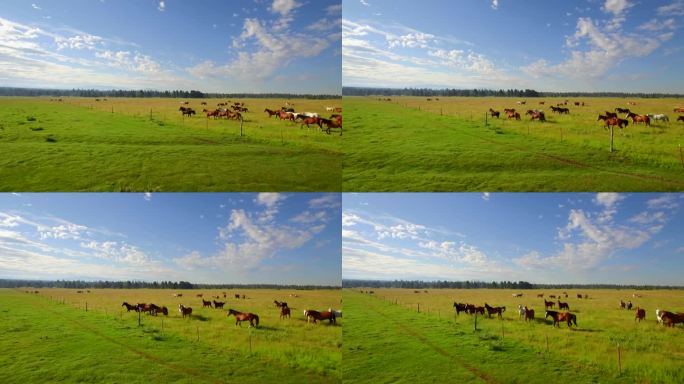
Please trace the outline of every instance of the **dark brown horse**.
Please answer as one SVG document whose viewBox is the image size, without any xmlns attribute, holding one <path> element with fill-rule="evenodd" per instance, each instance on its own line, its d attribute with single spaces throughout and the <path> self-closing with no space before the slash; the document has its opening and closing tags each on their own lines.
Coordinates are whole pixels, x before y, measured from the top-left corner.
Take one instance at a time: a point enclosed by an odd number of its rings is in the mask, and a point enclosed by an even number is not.
<svg viewBox="0 0 684 384">
<path fill-rule="evenodd" d="M 158 313 L 162 313 L 163 315 L 168 316 L 168 311 L 167 307 L 161 306 L 163 307 L 158 306 L 154 304 L 150 304 L 150 314 L 157 316 Z"/>
<path fill-rule="evenodd" d="M 638 319 L 639 322 L 645 319 L 645 313 L 646 315 L 645 309 L 643 309 L 638 307 L 636 308 L 635 317 L 635 321 L 637 321 Z"/>
<path fill-rule="evenodd" d="M 221 308 L 222 310 L 223 306 L 224 308 L 225 302 L 220 302 L 213 300 L 214 308 L 218 309 Z"/>
<path fill-rule="evenodd" d="M 620 300 L 620 305 L 619 303 L 620 309 L 625 309 L 626 307 L 626 303 L 624 301 Z"/>
<path fill-rule="evenodd" d="M 196 114 L 195 110 L 189 107 L 181 107 L 180 106 L 179 111 L 181 111 L 183 116 L 191 116 Z"/>
<path fill-rule="evenodd" d="M 233 315 L 236 319 L 236 326 L 243 326 L 240 324 L 244 321 L 249 321 L 251 327 L 258 327 L 259 323 L 259 316 L 255 314 L 251 313 L 246 313 L 240 312 L 229 308 L 227 316 Z"/>
<path fill-rule="evenodd" d="M 485 304 L 485 308 L 487 312 L 489 318 L 491 318 L 492 314 L 496 314 L 500 318 L 502 317 L 502 313 L 505 312 L 506 308 L 504 307 L 495 307 L 489 306 L 486 302 Z"/>
<path fill-rule="evenodd" d="M 285 306 L 280 308 L 280 319 L 282 319 L 286 317 L 286 315 L 289 319 L 291 315 L 291 311 L 289 307 Z"/>
<path fill-rule="evenodd" d="M 203 307 L 203 308 L 206 307 L 212 308 L 212 305 L 211 301 L 206 301 L 202 299 Z"/>
<path fill-rule="evenodd" d="M 274 305 L 279 308 L 283 308 L 288 307 L 288 306 L 287 302 L 282 302 L 275 300 L 274 301 Z"/>
<path fill-rule="evenodd" d="M 563 310 L 564 309 L 569 311 L 570 310 L 569 305 L 568 303 L 560 302 L 562 301 L 558 300 L 558 306 L 559 310 Z"/>
<path fill-rule="evenodd" d="M 265 108 L 264 112 L 268 113 L 268 117 L 276 116 L 277 117 L 279 113 L 279 111 L 275 110 L 271 110 L 267 108 Z"/>
<path fill-rule="evenodd" d="M 568 312 L 561 312 L 551 311 L 547 310 L 546 313 L 545 318 L 552 317 L 553 321 L 553 326 L 559 326 L 560 322 L 566 322 L 569 328 L 573 324 L 577 327 L 576 316 Z"/>
<path fill-rule="evenodd" d="M 556 303 L 552 301 L 548 301 L 544 300 L 545 306 L 546 309 L 551 308 L 553 308 L 555 304 Z"/>
<path fill-rule="evenodd" d="M 620 108 L 618 107 L 614 109 L 617 113 L 621 113 L 628 114 L 631 112 L 629 108 Z"/>
<path fill-rule="evenodd" d="M 675 313 L 664 311 L 662 315 L 661 314 L 661 319 L 664 325 L 671 327 L 673 327 L 677 324 L 680 323 L 684 323 L 684 313 Z"/>
<path fill-rule="evenodd" d="M 137 312 L 137 305 L 133 305 L 126 303 L 128 302 L 123 302 L 122 306 L 125 306 L 127 308 L 127 312 L 130 312 L 132 310 Z"/>
<path fill-rule="evenodd" d="M 530 321 L 534 320 L 535 313 L 533 309 L 531 308 L 527 308 L 526 306 L 524 307 L 525 311 L 525 321 Z"/>
<path fill-rule="evenodd" d="M 329 320 L 329 323 L 336 323 L 336 319 L 333 311 L 325 311 L 321 312 L 313 310 L 308 310 L 308 309 L 304 311 L 304 316 L 307 317 L 307 324 L 312 319 L 314 324 L 318 321 Z"/>
<path fill-rule="evenodd" d="M 309 125 L 312 124 L 318 125 L 320 129 L 321 128 L 322 130 L 322 126 L 321 121 L 319 117 L 308 117 L 303 119 L 301 124 L 300 126 L 300 130 L 305 124 L 309 129 Z"/>
<path fill-rule="evenodd" d="M 186 316 L 191 317 L 192 312 L 192 308 L 190 307 L 186 307 L 181 304 L 179 304 L 179 311 L 184 319 Z"/>
<path fill-rule="evenodd" d="M 491 108 L 489 109 L 489 113 L 493 119 L 495 116 L 498 119 L 500 116 L 500 112 L 498 111 L 496 111 Z"/>
<path fill-rule="evenodd" d="M 681 121 L 684 122 L 684 116 L 679 116 L 677 119 L 677 121 Z"/>
<path fill-rule="evenodd" d="M 454 310 L 456 311 L 457 315 L 460 315 L 460 312 L 466 312 L 467 310 L 467 305 L 462 303 L 458 303 L 454 302 L 453 305 Z"/>
</svg>

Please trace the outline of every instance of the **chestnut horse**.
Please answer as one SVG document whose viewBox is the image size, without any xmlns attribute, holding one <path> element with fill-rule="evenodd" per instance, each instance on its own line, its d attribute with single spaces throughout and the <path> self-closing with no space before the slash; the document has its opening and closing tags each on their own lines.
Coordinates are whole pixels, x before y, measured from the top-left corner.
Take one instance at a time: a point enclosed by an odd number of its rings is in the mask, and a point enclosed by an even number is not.
<svg viewBox="0 0 684 384">
<path fill-rule="evenodd" d="M 638 319 L 639 322 L 645 319 L 645 315 L 646 313 L 644 309 L 638 307 L 636 308 L 635 317 L 635 321 L 637 321 Z"/>
<path fill-rule="evenodd" d="M 678 113 L 684 113 L 684 108 L 680 107 L 676 108 L 673 111 L 673 112 Z"/>
<path fill-rule="evenodd" d="M 138 311 L 138 309 L 137 305 L 131 305 L 126 302 L 123 302 L 122 306 L 125 306 L 127 308 L 127 312 L 130 312 L 131 310 Z"/>
<path fill-rule="evenodd" d="M 308 310 L 304 310 L 304 314 L 307 318 L 307 324 L 312 319 L 314 324 L 319 320 L 329 320 L 329 323 L 336 323 L 336 319 L 334 313 L 330 311 L 326 311 L 322 312 L 306 309 Z"/>
<path fill-rule="evenodd" d="M 181 304 L 179 304 L 179 311 L 184 319 L 186 316 L 191 317 L 192 312 L 192 308 L 190 307 L 185 307 Z"/>
<path fill-rule="evenodd" d="M 650 125 L 651 120 L 649 116 L 645 115 L 638 115 L 632 112 L 631 112 L 626 115 L 626 118 L 631 118 L 634 124 L 643 123 L 647 126 L 651 126 Z"/>
<path fill-rule="evenodd" d="M 240 312 L 229 308 L 227 316 L 233 315 L 236 319 L 236 326 L 240 325 L 244 321 L 249 321 L 251 327 L 258 327 L 259 323 L 259 316 L 255 314 L 251 313 L 246 313 Z"/>
<path fill-rule="evenodd" d="M 547 309 L 546 313 L 545 318 L 552 317 L 553 321 L 553 326 L 559 326 L 560 322 L 566 322 L 569 328 L 573 324 L 577 327 L 576 316 L 568 312 L 564 312 L 548 311 Z"/>
</svg>

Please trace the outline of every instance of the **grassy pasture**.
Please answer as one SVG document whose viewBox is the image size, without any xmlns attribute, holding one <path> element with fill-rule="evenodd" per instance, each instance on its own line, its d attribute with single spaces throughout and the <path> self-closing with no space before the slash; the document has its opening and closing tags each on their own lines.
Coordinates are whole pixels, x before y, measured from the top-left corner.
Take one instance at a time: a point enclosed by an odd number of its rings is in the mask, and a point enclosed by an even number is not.
<svg viewBox="0 0 684 384">
<path fill-rule="evenodd" d="M 377 97 L 344 97 L 346 113 L 345 155 L 343 166 L 343 191 L 644 191 L 684 191 L 684 159 L 679 146 L 684 144 L 684 123 L 676 121 L 678 114 L 672 112 L 675 107 L 684 105 L 684 101 L 676 99 L 635 99 L 637 106 L 628 106 L 625 99 L 596 98 L 570 99 L 570 115 L 552 114 L 549 106 L 559 103 L 560 99 L 529 99 L 524 106 L 517 105 L 515 98 L 444 98 L 392 97 L 391 102 L 379 101 Z M 629 124 L 622 135 L 616 128 L 614 135 L 614 152 L 610 152 L 610 134 L 597 119 L 598 114 L 617 107 L 629 108 L 638 113 L 666 113 L 670 119 L 669 124 L 659 122 L 650 127 Z M 484 118 L 489 107 L 502 112 L 507 107 L 522 111 L 522 121 Z M 548 123 L 531 122 L 524 114 L 527 109 L 544 109 Z M 574 107 L 574 101 L 585 101 L 585 107 Z"/>
<path fill-rule="evenodd" d="M 315 129 L 300 129 L 300 125 L 267 118 L 264 108 L 279 109 L 286 101 L 275 99 L 240 99 L 250 111 L 244 114 L 244 136 L 240 137 L 240 123 L 234 120 L 209 120 L 202 112 L 201 100 L 212 110 L 220 100 L 215 99 L 191 100 L 189 106 L 197 111 L 199 115 L 183 118 L 178 110 L 182 99 L 140 99 L 112 98 L 99 102 L 92 98 L 63 98 L 63 102 L 52 101 L 48 98 L 0 98 L 0 191 L 301 191 L 339 191 L 341 181 L 341 138 L 337 135 L 327 135 Z M 341 100 L 291 100 L 297 110 L 317 112 L 325 116 L 325 106 L 340 106 Z"/>
<path fill-rule="evenodd" d="M 553 329 L 551 321 L 544 320 L 544 303 L 536 293 L 561 294 L 553 291 L 522 291 L 524 297 L 511 297 L 518 291 L 481 289 L 477 290 L 431 289 L 416 294 L 413 289 L 374 289 L 373 295 L 359 293 L 359 289 L 344 289 L 343 296 L 348 314 L 345 329 L 345 344 L 343 350 L 343 373 L 345 381 L 356 382 L 408 382 L 423 377 L 425 382 L 549 383 L 554 377 L 565 382 L 593 382 L 680 383 L 684 381 L 684 373 L 681 369 L 684 359 L 684 329 L 681 325 L 673 329 L 662 327 L 655 322 L 655 308 L 684 312 L 684 294 L 680 291 L 644 291 L 641 298 L 633 298 L 631 290 L 568 290 L 569 298 L 561 298 L 577 316 L 578 328 L 568 329 L 565 324 Z M 453 301 L 482 305 L 507 306 L 502 320 L 478 317 L 475 331 L 474 317 L 462 313 L 457 318 L 453 310 Z M 618 309 L 620 299 L 646 309 L 646 321 L 639 323 L 634 322 L 634 311 Z M 517 316 L 518 303 L 535 309 L 535 322 L 526 323 Z M 394 366 L 390 376 L 382 376 L 378 371 L 384 366 Z M 621 375 L 618 371 L 617 344 L 620 344 Z M 577 293 L 588 294 L 589 300 L 575 298 Z"/>
<path fill-rule="evenodd" d="M 159 380 L 178 382 L 232 382 L 243 379 L 247 382 L 340 382 L 342 318 L 337 326 L 325 324 L 307 324 L 302 312 L 306 308 L 323 310 L 331 306 L 340 308 L 340 290 L 293 291 L 285 290 L 238 290 L 248 298 L 236 300 L 229 292 L 225 310 L 204 308 L 196 293 L 203 292 L 205 298 L 222 294 L 218 291 L 208 290 L 177 291 L 142 289 L 137 290 L 91 289 L 89 293 L 78 293 L 73 289 L 41 289 L 38 295 L 5 289 L 0 291 L 0 330 L 4 336 L 0 342 L 0 349 L 11 353 L 0 354 L 0 364 L 13 374 L 11 382 L 23 382 L 51 378 L 72 381 L 150 382 Z M 142 326 L 138 326 L 138 314 L 121 307 L 122 301 L 135 302 L 151 302 L 169 307 L 169 317 L 141 315 Z M 236 327 L 234 318 L 225 316 L 228 308 L 257 313 L 260 317 L 260 328 Z M 279 311 L 273 304 L 274 299 L 287 301 L 292 308 L 292 319 L 279 320 Z M 181 303 L 194 309 L 192 319 L 182 319 L 176 306 Z M 174 292 L 183 293 L 181 298 L 171 297 Z M 300 297 L 290 297 L 288 293 L 296 293 Z"/>
</svg>

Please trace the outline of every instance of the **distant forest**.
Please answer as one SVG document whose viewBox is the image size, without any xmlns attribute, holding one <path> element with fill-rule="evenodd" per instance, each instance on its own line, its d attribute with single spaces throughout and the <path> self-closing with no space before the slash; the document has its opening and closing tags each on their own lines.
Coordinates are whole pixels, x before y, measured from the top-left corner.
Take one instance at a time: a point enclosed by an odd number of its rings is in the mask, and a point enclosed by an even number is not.
<svg viewBox="0 0 684 384">
<path fill-rule="evenodd" d="M 684 96 L 680 94 L 644 93 L 604 92 L 540 92 L 530 89 L 509 89 L 505 90 L 501 89 L 497 90 L 489 89 L 441 89 L 419 88 L 380 88 L 358 87 L 343 87 L 342 92 L 343 96 L 406 96 L 429 97 L 447 97 L 451 96 L 470 97 L 515 97 L 526 98 L 549 97 L 595 97 L 632 98 L 679 98 Z"/>
<path fill-rule="evenodd" d="M 0 288 L 21 288 L 25 287 L 40 288 L 71 288 L 75 289 L 94 288 L 137 289 L 143 288 L 156 289 L 233 289 L 237 288 L 244 289 L 293 289 L 304 290 L 327 289 L 339 289 L 339 286 L 294 285 L 260 284 L 200 284 L 183 281 L 174 282 L 170 281 L 153 282 L 133 281 L 95 281 L 73 280 L 58 280 L 54 281 L 44 280 L 28 280 L 0 279 Z"/>
<path fill-rule="evenodd" d="M 55 97 L 115 97 L 138 98 L 182 98 L 187 99 L 200 98 L 266 98 L 309 99 L 329 99 L 342 98 L 338 95 L 291 94 L 285 93 L 205 93 L 195 90 L 187 91 L 179 90 L 169 91 L 147 90 L 106 90 L 84 89 L 70 89 L 72 90 L 58 89 L 22 88 L 0 87 L 0 96 L 9 96 L 32 97 L 46 96 Z"/>
<path fill-rule="evenodd" d="M 527 289 L 630 289 L 634 290 L 673 289 L 684 289 L 684 286 L 677 286 L 631 285 L 603 284 L 535 284 L 523 281 L 514 282 L 510 281 L 492 282 L 470 281 L 425 281 L 415 280 L 411 281 L 405 280 L 384 281 L 374 280 L 343 280 L 342 284 L 343 288 L 394 288 L 427 289 L 447 288 L 456 289 L 478 289 L 482 288 L 499 289 L 518 289 L 522 290 Z"/>
</svg>

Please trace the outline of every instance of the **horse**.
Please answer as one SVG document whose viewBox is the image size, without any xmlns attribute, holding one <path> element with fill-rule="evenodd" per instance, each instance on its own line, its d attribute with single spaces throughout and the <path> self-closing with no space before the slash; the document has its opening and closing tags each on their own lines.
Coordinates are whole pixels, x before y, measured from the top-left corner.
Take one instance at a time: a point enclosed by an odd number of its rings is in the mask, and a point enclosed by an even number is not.
<svg viewBox="0 0 684 384">
<path fill-rule="evenodd" d="M 625 309 L 626 307 L 626 303 L 624 301 L 620 300 L 620 305 L 619 303 L 620 309 Z"/>
<path fill-rule="evenodd" d="M 196 297 L 201 298 L 203 297 L 203 294 L 199 293 L 201 294 L 197 294 Z"/>
<path fill-rule="evenodd" d="M 279 111 L 271 110 L 265 107 L 264 112 L 268 113 L 268 117 L 277 116 L 279 113 Z"/>
<path fill-rule="evenodd" d="M 521 293 L 514 293 L 513 295 L 512 293 L 512 297 L 517 297 L 515 298 L 519 297 L 521 297 L 524 295 Z"/>
<path fill-rule="evenodd" d="M 645 315 L 646 313 L 644 309 L 638 307 L 636 308 L 635 317 L 635 321 L 637 321 L 638 319 L 639 322 L 645 319 Z"/>
<path fill-rule="evenodd" d="M 673 110 L 674 113 L 684 113 L 684 108 L 682 107 L 678 107 Z"/>
<path fill-rule="evenodd" d="M 498 111 L 496 111 L 491 108 L 489 109 L 489 113 L 493 119 L 495 116 L 498 119 L 500 116 L 500 112 Z"/>
<path fill-rule="evenodd" d="M 329 307 L 328 312 L 332 312 L 335 318 L 341 318 L 342 316 L 342 310 L 335 310 Z"/>
<path fill-rule="evenodd" d="M 195 110 L 191 108 L 187 108 L 181 107 L 180 111 L 182 112 L 182 116 L 186 116 L 186 115 L 190 117 L 191 116 L 196 114 Z"/>
<path fill-rule="evenodd" d="M 608 128 L 617 126 L 620 130 L 620 132 L 624 134 L 623 132 L 623 128 L 628 126 L 629 123 L 628 120 L 622 119 L 615 117 L 611 117 L 602 115 L 598 115 L 597 121 L 603 120 L 604 122 L 604 129 L 610 129 Z"/>
<path fill-rule="evenodd" d="M 283 308 L 288 307 L 288 304 L 285 302 L 280 302 L 276 300 L 274 300 L 274 303 L 276 307 Z"/>
<path fill-rule="evenodd" d="M 507 113 L 507 118 L 509 119 L 513 119 L 520 120 L 520 114 L 517 112 L 511 112 Z"/>
<path fill-rule="evenodd" d="M 240 295 L 238 294 L 236 294 L 234 295 L 235 299 L 240 299 Z"/>
<path fill-rule="evenodd" d="M 556 303 L 552 301 L 548 301 L 544 300 L 545 306 L 546 309 L 551 308 L 553 308 L 555 304 Z"/>
<path fill-rule="evenodd" d="M 137 305 L 131 305 L 126 302 L 123 302 L 122 306 L 125 306 L 127 308 L 127 312 L 131 312 L 129 311 L 133 310 L 137 312 Z"/>
<path fill-rule="evenodd" d="M 662 121 L 668 123 L 669 123 L 669 118 L 667 115 L 663 114 L 648 114 L 647 116 L 654 121 Z"/>
<path fill-rule="evenodd" d="M 251 313 L 246 313 L 240 312 L 229 308 L 227 316 L 233 315 L 236 319 L 236 326 L 240 325 L 244 321 L 249 321 L 251 327 L 258 327 L 259 323 L 259 316 L 255 314 Z"/>
<path fill-rule="evenodd" d="M 150 303 L 151 309 L 150 313 L 155 316 L 157 316 L 158 313 L 162 313 L 163 315 L 168 316 L 168 308 L 164 306 L 160 307 Z"/>
<path fill-rule="evenodd" d="M 285 306 L 284 307 L 280 307 L 280 319 L 283 319 L 286 315 L 289 319 L 291 316 L 291 311 L 289 307 Z"/>
<path fill-rule="evenodd" d="M 627 304 L 627 309 L 630 310 L 632 309 L 633 305 L 631 301 L 630 300 Z"/>
<path fill-rule="evenodd" d="M 306 125 L 308 129 L 310 124 L 314 124 L 318 125 L 321 130 L 322 128 L 321 120 L 317 117 L 308 117 L 304 119 L 303 119 L 301 124 L 300 126 L 300 130 L 305 125 Z"/>
<path fill-rule="evenodd" d="M 666 326 L 673 327 L 678 323 L 683 323 L 684 325 L 684 313 L 674 313 L 666 311 L 662 313 L 661 318 L 662 321 Z"/>
<path fill-rule="evenodd" d="M 554 298 L 555 300 L 556 296 L 557 295 L 552 294 L 547 297 L 552 298 Z"/>
<path fill-rule="evenodd" d="M 310 310 L 306 309 L 308 310 L 304 310 L 304 316 L 307 317 L 307 324 L 312 319 L 314 324 L 319 320 L 329 320 L 329 323 L 336 323 L 336 321 L 334 313 L 330 311 L 320 312 L 314 310 Z"/>
<path fill-rule="evenodd" d="M 330 135 L 333 129 L 335 129 L 340 128 L 340 137 L 342 134 L 342 117 L 338 115 L 340 117 L 333 119 L 329 119 L 321 118 L 319 119 L 320 123 L 321 124 L 325 124 L 327 128 L 326 128 L 325 132 Z"/>
<path fill-rule="evenodd" d="M 206 301 L 202 299 L 203 307 L 203 308 L 206 307 L 212 308 L 211 301 Z"/>
<path fill-rule="evenodd" d="M 544 297 L 544 293 L 539 293 L 541 294 L 537 294 L 538 299 L 539 298 L 543 298 Z"/>
<path fill-rule="evenodd" d="M 616 107 L 615 110 L 617 113 L 621 113 L 628 114 L 631 112 L 629 108 L 622 108 Z"/>
<path fill-rule="evenodd" d="M 181 293 L 174 293 L 173 296 L 176 297 L 181 297 L 184 295 Z"/>
<path fill-rule="evenodd" d="M 546 310 L 545 318 L 552 317 L 553 321 L 553 327 L 559 326 L 562 321 L 566 322 L 569 328 L 573 324 L 577 327 L 576 315 L 572 314 L 568 312 L 562 312 L 550 311 Z"/>
<path fill-rule="evenodd" d="M 540 122 L 544 122 L 546 121 L 544 112 L 532 110 L 528 110 L 526 114 L 527 115 L 531 115 L 531 120 L 539 120 Z"/>
<path fill-rule="evenodd" d="M 148 314 L 151 314 L 153 304 L 139 303 L 137 305 L 137 311 L 140 312 L 148 312 Z"/>
<path fill-rule="evenodd" d="M 666 311 L 661 311 L 660 309 L 656 309 L 655 314 L 656 312 L 656 319 L 658 323 L 662 324 L 662 314 Z"/>
<path fill-rule="evenodd" d="M 534 320 L 534 310 L 531 308 L 527 308 L 526 306 L 524 307 L 525 313 L 525 321 L 530 321 Z"/>
<path fill-rule="evenodd" d="M 294 112 L 289 112 L 283 111 L 281 110 L 278 115 L 278 117 L 282 120 L 287 120 L 294 121 L 294 116 L 291 114 Z"/>
<path fill-rule="evenodd" d="M 192 313 L 192 308 L 190 307 L 185 307 L 181 304 L 179 304 L 179 311 L 184 319 L 186 316 L 190 317 Z"/>
<path fill-rule="evenodd" d="M 684 122 L 684 116 L 679 116 L 677 119 L 678 123 L 680 121 Z"/>
<path fill-rule="evenodd" d="M 645 123 L 646 126 L 650 126 L 650 117 L 647 115 L 638 115 L 632 112 L 628 113 L 625 118 L 631 118 L 634 124 L 643 123 Z"/>
<path fill-rule="evenodd" d="M 507 114 L 516 112 L 516 109 L 514 108 L 504 108 L 504 113 Z"/>
<path fill-rule="evenodd" d="M 569 311 L 570 310 L 569 305 L 568 303 L 560 302 L 562 301 L 558 300 L 558 306 L 559 310 L 561 310 L 565 309 Z"/>
<path fill-rule="evenodd" d="M 506 307 L 492 307 L 485 303 L 485 308 L 490 319 L 492 314 L 497 314 L 500 319 L 502 317 L 502 313 L 505 312 Z"/>
<path fill-rule="evenodd" d="M 221 308 L 222 310 L 223 306 L 224 308 L 225 302 L 218 302 L 214 300 L 213 299 L 214 308 L 217 309 Z"/>
<path fill-rule="evenodd" d="M 467 305 L 462 303 L 458 303 L 454 302 L 453 305 L 454 310 L 458 316 L 459 314 L 460 316 L 460 312 L 466 312 L 467 314 Z"/>
<path fill-rule="evenodd" d="M 523 318 L 526 314 L 526 306 L 519 304 L 518 307 L 519 318 Z"/>
<path fill-rule="evenodd" d="M 577 298 L 580 299 L 582 299 L 582 294 L 577 294 Z"/>
</svg>

